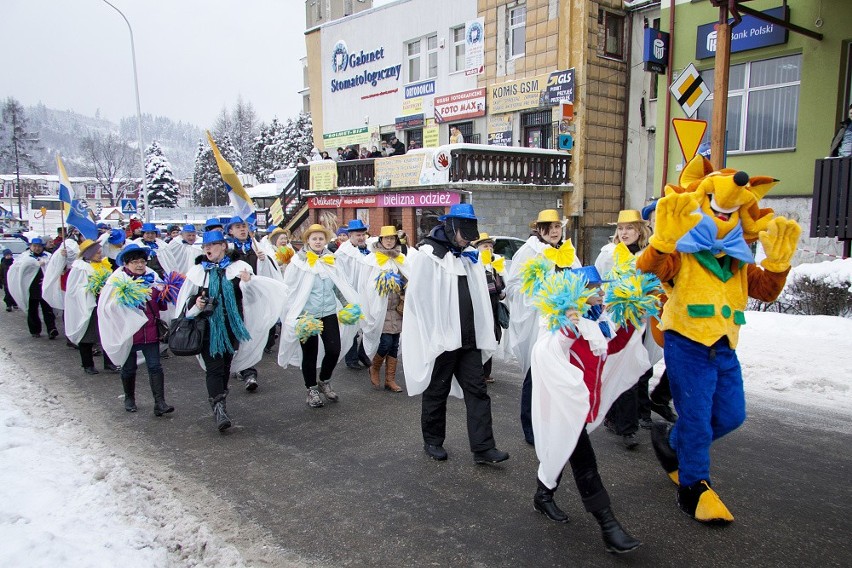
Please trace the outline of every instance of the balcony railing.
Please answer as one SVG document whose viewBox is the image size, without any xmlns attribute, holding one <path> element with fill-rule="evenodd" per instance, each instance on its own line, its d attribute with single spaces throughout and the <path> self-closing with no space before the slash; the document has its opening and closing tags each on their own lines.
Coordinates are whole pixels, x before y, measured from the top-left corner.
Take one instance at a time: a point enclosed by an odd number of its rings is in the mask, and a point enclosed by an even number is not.
<svg viewBox="0 0 852 568">
<path fill-rule="evenodd" d="M 825 237 L 834 237 L 842 241 L 847 241 L 844 248 L 848 251 L 848 241 L 852 239 L 852 156 L 843 158 L 829 158 L 816 160 L 815 165 L 814 185 L 811 220 L 810 237 L 814 238 Z"/>
</svg>

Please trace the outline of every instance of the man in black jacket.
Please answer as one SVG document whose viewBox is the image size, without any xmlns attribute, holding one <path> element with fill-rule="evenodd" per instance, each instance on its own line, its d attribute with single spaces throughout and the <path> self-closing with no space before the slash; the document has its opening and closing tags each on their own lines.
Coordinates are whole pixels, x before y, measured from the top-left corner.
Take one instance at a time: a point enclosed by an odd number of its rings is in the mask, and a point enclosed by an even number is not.
<svg viewBox="0 0 852 568">
<path fill-rule="evenodd" d="M 401 155 L 406 154 L 405 145 L 394 136 L 392 136 L 389 141 L 389 145 L 392 150 L 388 155 L 390 156 Z"/>
</svg>

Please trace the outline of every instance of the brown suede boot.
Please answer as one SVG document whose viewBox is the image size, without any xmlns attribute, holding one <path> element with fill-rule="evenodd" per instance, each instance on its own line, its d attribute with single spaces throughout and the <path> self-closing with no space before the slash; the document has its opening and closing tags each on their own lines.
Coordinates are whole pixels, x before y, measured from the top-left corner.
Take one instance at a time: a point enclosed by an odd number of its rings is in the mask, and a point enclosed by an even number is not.
<svg viewBox="0 0 852 568">
<path fill-rule="evenodd" d="M 370 376 L 370 380 L 373 387 L 378 390 L 381 389 L 380 378 L 380 370 L 382 365 L 386 358 L 377 354 L 372 358 L 372 363 L 369 370 Z"/>
<path fill-rule="evenodd" d="M 403 390 L 395 381 L 395 377 L 397 364 L 397 358 L 388 356 L 386 364 L 385 381 L 384 389 L 397 393 Z"/>
</svg>

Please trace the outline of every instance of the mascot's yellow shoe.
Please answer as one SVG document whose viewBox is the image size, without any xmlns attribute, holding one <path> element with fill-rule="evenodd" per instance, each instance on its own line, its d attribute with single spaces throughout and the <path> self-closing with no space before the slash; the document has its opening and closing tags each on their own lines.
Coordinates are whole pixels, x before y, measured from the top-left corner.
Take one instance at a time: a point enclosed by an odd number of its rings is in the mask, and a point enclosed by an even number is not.
<svg viewBox="0 0 852 568">
<path fill-rule="evenodd" d="M 681 510 L 699 522 L 707 523 L 726 524 L 733 521 L 734 517 L 721 500 L 716 492 L 712 490 L 707 481 L 703 480 L 692 485 L 678 488 L 678 504 Z"/>
</svg>

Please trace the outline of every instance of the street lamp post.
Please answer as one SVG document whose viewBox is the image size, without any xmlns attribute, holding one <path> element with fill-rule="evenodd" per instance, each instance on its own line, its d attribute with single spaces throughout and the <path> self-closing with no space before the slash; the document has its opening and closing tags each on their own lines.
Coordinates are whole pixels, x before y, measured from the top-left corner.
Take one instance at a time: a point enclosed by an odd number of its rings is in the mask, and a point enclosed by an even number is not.
<svg viewBox="0 0 852 568">
<path fill-rule="evenodd" d="M 148 205 L 148 193 L 145 185 L 146 181 L 144 149 L 142 138 L 141 113 L 137 71 L 135 52 L 135 47 L 132 28 L 126 16 L 114 5 L 107 0 L 102 1 L 118 12 L 127 24 L 130 36 L 134 82 L 136 103 L 137 123 L 137 132 L 141 169 L 141 189 L 143 196 L 143 204 L 145 212 L 145 220 L 147 223 L 150 219 L 150 215 Z"/>
</svg>

